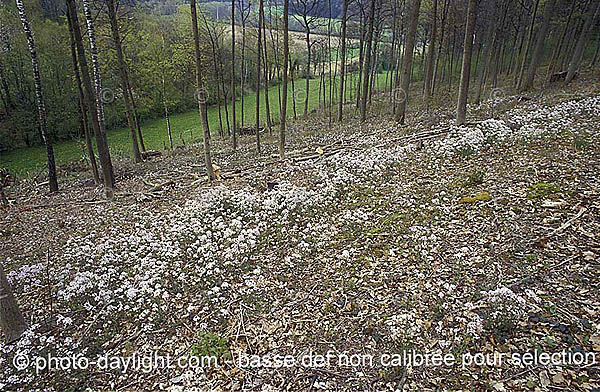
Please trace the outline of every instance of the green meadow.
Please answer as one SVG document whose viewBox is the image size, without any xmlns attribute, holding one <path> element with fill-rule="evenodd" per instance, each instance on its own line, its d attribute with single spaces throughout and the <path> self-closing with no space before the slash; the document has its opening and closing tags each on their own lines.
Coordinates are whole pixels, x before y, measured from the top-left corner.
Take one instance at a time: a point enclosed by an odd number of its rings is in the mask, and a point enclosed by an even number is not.
<svg viewBox="0 0 600 392">
<path fill-rule="evenodd" d="M 0 167 L 5 167 L 21 176 L 28 176 L 42 171 L 46 163 L 46 151 L 43 145 L 17 149 L 0 155 Z M 200 115 L 196 110 L 183 113 L 170 115 L 170 120 L 174 145 L 179 145 L 199 140 L 201 134 Z M 169 145 L 165 118 L 158 118 L 145 121 L 141 124 L 146 150 L 161 150 Z M 60 141 L 54 145 L 55 157 L 58 166 L 79 160 L 85 155 L 82 149 L 83 140 Z M 119 128 L 107 131 L 109 146 L 113 155 L 126 156 L 130 154 L 131 149 L 128 128 Z M 255 125 L 255 118 L 256 92 L 244 96 L 245 119 L 243 125 Z M 297 115 L 302 116 L 304 108 L 304 99 L 306 92 L 304 79 L 294 80 Z M 309 100 L 309 110 L 318 109 L 321 99 L 319 95 L 320 78 L 310 79 Z M 271 115 L 274 121 L 278 123 L 279 115 L 279 86 L 269 87 L 269 96 Z M 211 134 L 217 136 L 219 131 L 219 117 L 217 105 L 213 105 L 208 108 L 209 123 Z M 290 81 L 288 88 L 288 118 L 293 118 L 292 85 Z M 261 125 L 265 120 L 265 114 L 264 91 L 260 91 L 260 105 Z M 379 73 L 377 77 L 376 89 L 384 88 L 386 80 L 386 73 Z M 355 72 L 350 77 L 348 85 L 350 90 L 355 94 L 354 87 L 357 76 Z M 241 100 L 237 100 L 236 105 L 237 117 L 239 123 L 241 111 Z M 225 108 L 221 106 L 224 130 L 226 134 Z M 334 102 L 337 102 L 337 85 L 334 89 Z M 329 93 L 328 77 L 326 76 L 326 88 Z M 231 102 L 228 107 L 231 124 Z"/>
</svg>

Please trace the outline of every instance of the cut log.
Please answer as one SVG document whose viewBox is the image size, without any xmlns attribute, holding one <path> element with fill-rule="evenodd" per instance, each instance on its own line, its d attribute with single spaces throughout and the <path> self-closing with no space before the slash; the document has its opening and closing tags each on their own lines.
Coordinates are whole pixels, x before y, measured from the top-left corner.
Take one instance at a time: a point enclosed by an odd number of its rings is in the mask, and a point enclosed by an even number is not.
<svg viewBox="0 0 600 392">
<path fill-rule="evenodd" d="M 141 153 L 143 159 L 145 160 L 150 157 L 162 156 L 162 152 L 154 150 L 149 150 Z"/>
</svg>

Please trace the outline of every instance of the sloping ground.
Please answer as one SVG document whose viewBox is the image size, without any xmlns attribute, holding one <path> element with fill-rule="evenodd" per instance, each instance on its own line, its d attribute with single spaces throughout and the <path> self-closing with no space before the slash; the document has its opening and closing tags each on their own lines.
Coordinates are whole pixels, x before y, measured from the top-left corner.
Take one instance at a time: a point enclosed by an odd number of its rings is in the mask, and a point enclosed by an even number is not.
<svg viewBox="0 0 600 392">
<path fill-rule="evenodd" d="M 336 391 L 432 390 L 513 391 L 561 389 L 591 391 L 600 383 L 599 281 L 598 269 L 600 214 L 599 167 L 600 95 L 590 92 L 521 102 L 513 96 L 471 108 L 471 115 L 486 119 L 495 111 L 496 117 L 458 128 L 443 119 L 433 127 L 424 119 L 445 117 L 439 113 L 424 115 L 407 129 L 375 124 L 368 129 L 346 129 L 345 133 L 294 134 L 298 159 L 276 164 L 260 164 L 217 186 L 196 189 L 197 179 L 187 172 L 172 192 L 163 189 L 160 197 L 137 190 L 120 194 L 116 202 L 42 205 L 10 212 L 3 219 L 4 235 L 14 244 L 3 246 L 13 268 L 9 275 L 32 327 L 16 345 L 2 345 L 2 382 L 7 390 L 45 388 L 56 390 L 202 390 L 239 391 L 321 390 Z M 96 360 L 100 357 L 139 360 L 112 366 L 72 359 L 59 370 L 47 372 L 48 356 Z M 219 156 L 225 174 L 232 178 L 239 161 L 251 162 L 249 149 L 235 157 Z M 196 366 L 187 356 L 218 357 L 218 365 Z M 445 362 L 420 365 L 416 354 L 445 356 Z M 561 353 L 553 365 L 539 364 L 540 353 Z M 26 369 L 17 371 L 13 363 L 14 357 Z M 527 363 L 527 354 L 538 359 L 538 363 Z M 474 363 L 487 354 L 488 364 Z M 167 355 L 177 364 L 163 364 Z M 596 363 L 589 363 L 595 350 Z"/>
</svg>

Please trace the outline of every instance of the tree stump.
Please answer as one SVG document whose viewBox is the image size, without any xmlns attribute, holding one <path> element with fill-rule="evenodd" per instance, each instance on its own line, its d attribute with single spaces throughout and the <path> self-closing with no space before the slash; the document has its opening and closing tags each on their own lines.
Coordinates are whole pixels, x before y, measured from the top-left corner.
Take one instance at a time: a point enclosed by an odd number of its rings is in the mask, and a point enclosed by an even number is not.
<svg viewBox="0 0 600 392">
<path fill-rule="evenodd" d="M 5 335 L 6 343 L 10 343 L 19 339 L 27 327 L 26 323 L 16 301 L 3 269 L 3 267 L 0 263 L 0 328 Z"/>
</svg>

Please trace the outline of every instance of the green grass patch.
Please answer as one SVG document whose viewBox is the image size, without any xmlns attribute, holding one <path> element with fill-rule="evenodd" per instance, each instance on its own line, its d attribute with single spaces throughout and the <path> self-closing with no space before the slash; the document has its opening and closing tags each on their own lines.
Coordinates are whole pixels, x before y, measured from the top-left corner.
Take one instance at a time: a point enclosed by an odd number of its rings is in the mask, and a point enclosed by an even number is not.
<svg viewBox="0 0 600 392">
<path fill-rule="evenodd" d="M 22 177 L 26 177 L 43 171 L 46 164 L 46 150 L 44 145 L 17 149 L 0 155 L 0 168 L 4 167 Z M 171 115 L 170 119 L 174 145 L 187 144 L 201 140 L 201 125 L 199 112 L 195 110 L 189 112 Z M 148 150 L 159 150 L 169 145 L 165 118 L 146 120 L 142 124 L 142 129 L 145 145 Z M 69 140 L 54 144 L 55 158 L 58 166 L 79 160 L 85 156 L 82 140 Z M 131 156 L 131 147 L 128 128 L 117 128 L 109 131 L 107 135 L 110 149 L 112 154 L 118 156 Z M 296 113 L 300 118 L 304 112 L 304 98 L 306 94 L 305 79 L 296 79 L 294 83 L 294 91 L 290 82 L 288 86 L 288 103 L 287 114 L 288 118 L 294 118 L 292 92 L 295 91 Z M 256 121 L 255 112 L 256 92 L 244 96 L 244 108 L 245 116 L 243 125 L 254 125 Z M 321 80 L 316 78 L 309 81 L 309 111 L 316 109 L 322 104 L 322 98 L 319 94 Z M 269 105 L 273 121 L 277 123 L 280 116 L 279 103 L 279 86 L 271 86 L 269 90 Z M 214 105 L 208 108 L 209 125 L 212 134 L 217 136 L 220 127 L 218 107 Z M 260 108 L 261 124 L 264 124 L 266 115 L 264 91 L 260 91 Z M 379 73 L 377 77 L 377 89 L 383 88 L 386 81 L 385 73 Z M 236 113 L 239 123 L 241 120 L 241 99 L 236 102 Z M 353 73 L 349 78 L 348 86 L 354 86 L 358 75 Z M 222 106 L 221 111 L 225 133 L 227 125 L 224 106 Z M 333 95 L 334 104 L 337 100 L 337 78 L 334 82 Z M 325 89 L 329 95 L 328 76 L 325 76 Z M 231 102 L 228 106 L 230 121 L 232 125 Z M 348 91 L 348 100 L 355 90 Z"/>
<path fill-rule="evenodd" d="M 547 198 L 560 192 L 560 187 L 555 184 L 539 183 L 531 186 L 530 185 L 527 197 L 530 199 L 543 198 Z"/>
</svg>

